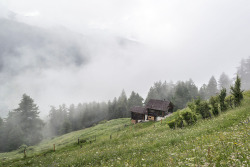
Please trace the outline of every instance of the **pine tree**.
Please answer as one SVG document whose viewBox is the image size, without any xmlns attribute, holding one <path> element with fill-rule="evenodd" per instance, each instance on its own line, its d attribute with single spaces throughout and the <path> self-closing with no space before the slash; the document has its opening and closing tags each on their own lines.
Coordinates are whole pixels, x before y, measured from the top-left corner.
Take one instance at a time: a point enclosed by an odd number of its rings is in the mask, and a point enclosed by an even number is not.
<svg viewBox="0 0 250 167">
<path fill-rule="evenodd" d="M 18 108 L 10 112 L 9 113 L 4 123 L 4 126 L 1 132 L 0 142 L 6 143 L 0 147 L 0 151 L 10 151 L 16 149 L 21 145 L 23 144 L 28 145 L 33 145 L 38 143 L 42 138 L 42 128 L 44 124 L 42 120 L 39 117 L 38 106 L 34 103 L 33 99 L 28 96 L 25 93 L 22 98 Z"/>
<path fill-rule="evenodd" d="M 207 86 L 207 95 L 206 99 L 208 99 L 212 96 L 213 96 L 218 92 L 217 87 L 217 82 L 214 76 L 212 76 L 209 81 L 208 85 Z"/>
<path fill-rule="evenodd" d="M 246 90 L 250 89 L 250 57 L 247 59 L 242 59 L 240 65 L 237 69 L 237 73 L 241 79 L 242 88 L 244 89 L 248 89 Z"/>
<path fill-rule="evenodd" d="M 121 116 L 119 112 L 117 111 L 118 107 L 118 102 L 116 97 L 115 97 L 112 102 L 112 106 L 111 104 L 109 111 L 111 113 L 110 116 L 111 114 L 111 119 L 114 119 L 122 117 Z"/>
<path fill-rule="evenodd" d="M 187 102 L 190 100 L 191 100 L 191 95 L 190 97 L 189 91 L 186 85 L 183 81 L 179 81 L 176 86 L 175 89 L 175 99 L 174 103 L 177 109 L 181 109 L 185 107 Z"/>
<path fill-rule="evenodd" d="M 186 81 L 185 84 L 186 85 L 188 89 L 189 95 L 191 99 L 187 99 L 190 101 L 192 99 L 194 99 L 198 97 L 199 93 L 198 92 L 198 88 L 195 84 L 192 79 L 189 79 L 189 81 Z"/>
<path fill-rule="evenodd" d="M 241 80 L 239 76 L 237 74 L 236 80 L 234 86 L 231 86 L 231 94 L 233 95 L 234 99 L 234 104 L 236 107 L 240 105 L 241 103 L 242 98 L 243 100 L 243 91 L 241 89 Z"/>
<path fill-rule="evenodd" d="M 133 90 L 128 100 L 128 109 L 131 109 L 131 107 L 138 106 L 142 106 L 143 105 L 142 100 L 143 102 L 143 99 L 139 94 L 134 92 Z"/>
<path fill-rule="evenodd" d="M 205 100 L 207 96 L 207 85 L 205 84 L 203 84 L 201 88 L 199 90 L 199 97 L 203 100 Z"/>
<path fill-rule="evenodd" d="M 228 76 L 229 75 L 227 75 L 223 72 L 220 76 L 218 83 L 220 91 L 221 90 L 224 88 L 228 91 L 230 90 L 231 81 Z"/>
<path fill-rule="evenodd" d="M 219 99 L 219 100 L 221 111 L 225 111 L 227 108 L 227 106 L 225 104 L 225 100 L 227 93 L 226 92 L 226 88 L 222 88 L 218 97 Z"/>
<path fill-rule="evenodd" d="M 24 143 L 22 144 L 31 145 L 38 143 L 42 138 L 41 130 L 44 125 L 43 121 L 39 118 L 39 114 L 38 107 L 34 102 L 34 100 L 25 94 L 24 94 L 18 108 L 13 111 L 17 114 L 18 119 L 20 119 L 20 124 L 17 126 L 21 126 L 20 127 L 23 132 L 24 136 Z"/>
<path fill-rule="evenodd" d="M 124 90 L 123 90 L 121 94 L 118 99 L 117 104 L 117 112 L 119 113 L 119 117 L 130 117 L 130 112 L 128 111 L 127 104 L 128 102 L 126 94 Z"/>
</svg>

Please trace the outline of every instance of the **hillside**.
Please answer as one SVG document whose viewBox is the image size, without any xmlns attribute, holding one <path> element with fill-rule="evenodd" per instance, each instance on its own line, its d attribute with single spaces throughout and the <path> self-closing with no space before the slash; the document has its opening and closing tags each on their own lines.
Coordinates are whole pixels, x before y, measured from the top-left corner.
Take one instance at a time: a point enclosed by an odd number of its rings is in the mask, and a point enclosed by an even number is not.
<svg viewBox="0 0 250 167">
<path fill-rule="evenodd" d="M 93 127 L 67 134 L 50 140 L 46 140 L 36 146 L 28 147 L 27 152 L 27 157 L 23 159 L 23 149 L 7 153 L 0 153 L 0 166 L 94 166 L 211 166 L 249 166 L 250 152 L 249 122 L 250 118 L 250 91 L 244 93 L 244 100 L 241 107 L 229 110 L 214 118 L 205 120 L 199 120 L 195 125 L 173 130 L 168 127 L 166 123 L 175 115 L 169 117 L 162 122 L 153 122 L 141 123 L 134 125 L 130 125 L 130 119 L 117 119 L 101 123 Z M 77 143 L 79 137 L 82 142 L 79 146 Z M 53 145 L 54 143 L 57 151 L 53 152 Z"/>
</svg>

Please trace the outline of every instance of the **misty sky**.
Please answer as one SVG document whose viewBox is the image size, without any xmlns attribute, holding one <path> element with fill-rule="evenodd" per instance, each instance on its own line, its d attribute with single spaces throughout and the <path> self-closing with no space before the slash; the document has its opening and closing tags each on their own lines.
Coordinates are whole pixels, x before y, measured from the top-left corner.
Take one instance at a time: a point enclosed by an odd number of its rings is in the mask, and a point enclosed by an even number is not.
<svg viewBox="0 0 250 167">
<path fill-rule="evenodd" d="M 15 20 L 26 24 L 21 26 L 24 31 L 29 25 L 36 29 L 32 34 L 45 34 L 46 38 L 40 35 L 44 40 L 50 42 L 50 47 L 44 42 L 38 50 L 39 41 L 36 46 L 29 46 L 29 40 L 24 41 L 26 45 L 16 45 L 15 52 L 20 55 L 18 59 L 12 55 L 4 54 L 0 56 L 5 65 L 0 72 L 1 81 L 0 92 L 0 116 L 7 111 L 17 107 L 23 93 L 30 95 L 38 105 L 43 113 L 47 115 L 50 105 L 66 104 L 95 101 L 107 101 L 119 96 L 122 90 L 125 90 L 128 97 L 133 89 L 145 98 L 150 87 L 157 81 L 173 81 L 193 79 L 198 86 L 208 82 L 209 78 L 213 75 L 218 79 L 220 74 L 224 72 L 232 78 L 242 58 L 250 57 L 250 0 L 198 0 L 186 1 L 174 0 L 170 1 L 166 0 L 104 0 L 78 0 L 74 1 L 64 0 L 0 0 L 0 17 L 9 19 L 9 12 L 15 13 Z M 65 48 L 70 48 L 66 51 L 73 50 L 75 54 L 65 53 Z M 0 37 L 6 32 L 0 32 Z"/>
</svg>

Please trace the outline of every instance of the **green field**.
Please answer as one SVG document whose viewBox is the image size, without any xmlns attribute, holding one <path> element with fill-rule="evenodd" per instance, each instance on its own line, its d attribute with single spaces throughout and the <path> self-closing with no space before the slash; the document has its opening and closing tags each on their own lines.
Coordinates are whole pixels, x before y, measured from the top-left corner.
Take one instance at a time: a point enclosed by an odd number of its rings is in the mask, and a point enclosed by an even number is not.
<svg viewBox="0 0 250 167">
<path fill-rule="evenodd" d="M 244 100 L 241 107 L 229 110 L 211 119 L 203 120 L 199 120 L 195 125 L 173 130 L 168 127 L 167 122 L 173 118 L 175 114 L 167 118 L 162 122 L 155 122 L 139 123 L 135 125 L 130 125 L 130 119 L 126 118 L 113 120 L 101 123 L 93 127 L 71 133 L 49 140 L 45 140 L 36 146 L 30 147 L 26 150 L 27 157 L 24 158 L 23 150 L 18 150 L 11 152 L 0 154 L 0 166 L 250 166 L 250 131 L 249 127 L 250 119 L 250 91 L 244 93 Z M 53 152 L 53 144 L 55 144 L 56 150 Z M 78 137 L 82 143 L 78 144 Z"/>
</svg>

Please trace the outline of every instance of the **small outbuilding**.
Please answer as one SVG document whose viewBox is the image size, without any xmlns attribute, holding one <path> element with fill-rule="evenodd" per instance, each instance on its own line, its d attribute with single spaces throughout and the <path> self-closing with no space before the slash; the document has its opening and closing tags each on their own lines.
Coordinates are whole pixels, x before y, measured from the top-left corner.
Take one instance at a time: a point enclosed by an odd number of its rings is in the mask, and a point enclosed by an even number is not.
<svg viewBox="0 0 250 167">
<path fill-rule="evenodd" d="M 157 121 L 162 119 L 166 117 L 168 114 L 173 112 L 173 108 L 174 106 L 171 102 L 166 100 L 162 100 L 150 99 L 146 105 L 147 113 L 148 117 L 148 121 L 149 120 Z"/>
<path fill-rule="evenodd" d="M 167 117 L 167 115 L 168 115 L 173 112 L 174 105 L 170 101 L 166 100 L 162 100 L 150 99 L 147 104 L 143 107 L 139 106 L 132 107 L 130 110 L 131 114 L 131 121 L 132 123 L 136 123 L 144 121 L 152 120 L 153 121 L 158 121 Z"/>
<path fill-rule="evenodd" d="M 131 113 L 131 122 L 133 123 L 137 123 L 145 120 L 146 114 L 147 116 L 147 111 L 145 107 L 137 106 L 133 107 L 132 107 L 130 111 Z"/>
</svg>

